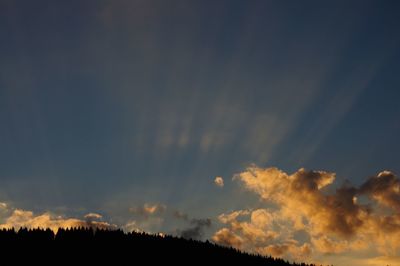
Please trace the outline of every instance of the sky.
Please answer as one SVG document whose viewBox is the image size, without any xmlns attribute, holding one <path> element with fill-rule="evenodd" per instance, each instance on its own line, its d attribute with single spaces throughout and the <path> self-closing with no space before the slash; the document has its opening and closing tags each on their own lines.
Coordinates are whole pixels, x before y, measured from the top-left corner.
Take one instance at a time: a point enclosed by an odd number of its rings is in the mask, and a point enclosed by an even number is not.
<svg viewBox="0 0 400 266">
<path fill-rule="evenodd" d="M 85 223 L 151 232 L 160 232 L 213 241 L 248 251 L 274 255 L 298 261 L 314 261 L 339 265 L 400 265 L 400 163 L 398 153 L 400 146 L 400 73 L 400 3 L 396 1 L 195 1 L 124 1 L 44 1 L 0 0 L 0 226 L 47 226 L 52 228 Z M 371 238 L 379 242 L 376 246 L 370 246 Z"/>
</svg>

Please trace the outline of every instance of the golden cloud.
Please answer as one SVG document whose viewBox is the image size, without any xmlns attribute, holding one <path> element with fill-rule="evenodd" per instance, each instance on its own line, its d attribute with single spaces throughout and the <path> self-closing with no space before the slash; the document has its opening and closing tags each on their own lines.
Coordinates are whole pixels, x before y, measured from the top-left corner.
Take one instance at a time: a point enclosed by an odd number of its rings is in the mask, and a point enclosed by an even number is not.
<svg viewBox="0 0 400 266">
<path fill-rule="evenodd" d="M 121 227 L 126 231 L 130 232 L 134 231 L 141 232 L 146 232 L 151 233 L 155 231 L 159 231 L 162 224 L 163 224 L 164 220 L 162 216 L 167 210 L 167 206 L 163 204 L 157 203 L 146 203 L 140 206 L 131 207 L 129 210 L 132 215 L 133 213 L 134 218 L 129 220 Z"/>
<path fill-rule="evenodd" d="M 278 225 L 276 213 L 273 213 L 266 209 L 257 209 L 253 210 L 241 210 L 223 214 L 218 217 L 219 221 L 225 225 L 225 226 L 214 234 L 212 238 L 213 241 L 219 244 L 233 247 L 251 252 L 254 252 L 266 255 L 280 256 L 289 252 L 297 258 L 303 258 L 311 253 L 311 246 L 307 243 L 300 243 L 289 236 L 283 237 L 288 229 Z"/>
<path fill-rule="evenodd" d="M 92 220 L 95 220 L 102 219 L 102 215 L 95 213 L 89 213 L 85 215 L 84 214 L 84 218 Z"/>
<path fill-rule="evenodd" d="M 400 213 L 400 181 L 392 172 L 388 171 L 383 171 L 376 176 L 369 178 L 360 188 L 360 193 L 368 195 L 372 199 L 376 201 L 380 204 L 396 210 Z"/>
<path fill-rule="evenodd" d="M 222 177 L 218 176 L 216 178 L 215 176 L 214 182 L 216 186 L 220 187 L 224 187 L 224 181 Z"/>
<path fill-rule="evenodd" d="M 40 228 L 45 229 L 49 228 L 55 232 L 60 228 L 65 228 L 86 227 L 108 229 L 113 229 L 117 227 L 106 222 L 89 220 L 88 219 L 89 217 L 99 219 L 101 218 L 101 215 L 91 213 L 84 216 L 87 220 L 83 220 L 75 218 L 66 218 L 62 216 L 58 216 L 49 212 L 44 213 L 39 215 L 35 215 L 32 211 L 30 211 L 19 209 L 8 209 L 9 214 L 8 217 L 4 218 L 5 222 L 0 224 L 0 228 L 4 228 L 8 229 L 15 228 L 13 229 L 26 228 Z M 9 207 L 5 205 L 7 208 Z"/>
<path fill-rule="evenodd" d="M 163 204 L 156 203 L 154 204 L 146 203 L 142 206 L 138 206 L 130 208 L 130 212 L 137 215 L 147 217 L 154 215 L 157 215 L 162 213 L 165 212 L 166 208 L 167 207 Z"/>
<path fill-rule="evenodd" d="M 285 254 L 288 253 L 292 254 L 292 257 L 301 259 L 304 258 L 308 257 L 311 253 L 311 246 L 309 243 L 305 243 L 301 245 L 299 245 L 298 241 L 292 240 L 290 240 L 285 243 L 281 244 L 272 244 L 267 246 L 263 249 L 261 253 L 271 255 L 275 257 L 281 257 Z"/>
<path fill-rule="evenodd" d="M 392 172 L 384 171 L 375 176 L 369 178 L 358 188 L 347 183 L 338 187 L 333 185 L 336 177 L 335 173 L 320 171 L 308 171 L 302 168 L 292 174 L 288 174 L 276 168 L 260 168 L 252 165 L 245 171 L 234 176 L 234 180 L 238 180 L 243 187 L 259 196 L 266 208 L 238 210 L 232 212 L 219 215 L 219 220 L 224 226 L 214 234 L 212 239 L 217 243 L 267 255 L 283 256 L 287 258 L 298 259 L 321 257 L 325 254 L 345 254 L 349 252 L 364 252 L 371 251 L 371 254 L 390 256 L 398 256 L 400 252 L 400 180 Z"/>
<path fill-rule="evenodd" d="M 231 230 L 227 228 L 222 228 L 213 235 L 212 240 L 217 243 L 223 245 L 227 246 L 231 246 L 238 249 L 242 247 L 242 245 L 243 241 L 241 237 L 236 234 Z"/>
</svg>

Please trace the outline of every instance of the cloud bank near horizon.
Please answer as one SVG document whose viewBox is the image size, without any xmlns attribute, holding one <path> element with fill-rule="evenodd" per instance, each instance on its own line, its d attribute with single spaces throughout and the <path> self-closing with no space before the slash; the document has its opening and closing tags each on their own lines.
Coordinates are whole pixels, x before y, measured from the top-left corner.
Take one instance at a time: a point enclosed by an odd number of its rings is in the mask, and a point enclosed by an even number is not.
<svg viewBox="0 0 400 266">
<path fill-rule="evenodd" d="M 280 257 L 291 260 L 327 263 L 345 261 L 345 258 L 350 258 L 358 265 L 369 263 L 386 261 L 393 265 L 394 258 L 398 258 L 400 249 L 400 179 L 391 171 L 383 171 L 366 179 L 361 185 L 355 186 L 346 181 L 342 184 L 335 183 L 336 173 L 321 171 L 310 171 L 302 168 L 290 175 L 275 167 L 263 168 L 253 165 L 233 177 L 240 187 L 259 197 L 259 205 L 222 213 L 215 219 L 191 218 L 189 213 L 181 212 L 162 203 L 146 203 L 128 208 L 126 212 L 131 217 L 118 226 L 107 221 L 98 213 L 89 212 L 81 218 L 71 218 L 48 211 L 39 214 L 31 211 L 12 207 L 8 203 L 0 202 L 0 228 L 49 228 L 56 232 L 58 228 L 87 227 L 114 229 L 120 227 L 126 231 L 142 231 L 152 233 L 165 233 L 193 239 L 205 239 L 211 231 L 211 239 L 216 243 L 237 248 L 245 251 Z M 215 231 L 218 223 L 223 226 Z"/>
<path fill-rule="evenodd" d="M 84 215 L 83 219 L 75 218 L 68 218 L 61 215 L 57 215 L 51 212 L 45 212 L 41 214 L 36 214 L 32 211 L 15 208 L 10 207 L 7 203 L 1 202 L 0 205 L 0 229 L 14 229 L 18 230 L 21 228 L 33 229 L 38 228 L 45 229 L 49 228 L 56 233 L 59 228 L 75 228 L 79 227 L 107 229 L 116 229 L 117 226 L 104 221 L 102 221 L 102 215 L 95 213 L 89 213 Z"/>
</svg>

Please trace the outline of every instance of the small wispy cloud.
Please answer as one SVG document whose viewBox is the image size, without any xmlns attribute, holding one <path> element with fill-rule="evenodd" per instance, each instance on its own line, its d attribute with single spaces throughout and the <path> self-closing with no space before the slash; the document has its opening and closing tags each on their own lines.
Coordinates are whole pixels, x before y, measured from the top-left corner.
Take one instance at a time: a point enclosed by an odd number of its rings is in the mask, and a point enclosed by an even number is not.
<svg viewBox="0 0 400 266">
<path fill-rule="evenodd" d="M 89 213 L 85 215 L 84 214 L 84 218 L 92 220 L 102 219 L 102 215 L 101 215 L 97 213 Z"/>
<path fill-rule="evenodd" d="M 160 203 L 153 203 L 147 202 L 142 205 L 130 207 L 129 209 L 129 213 L 131 216 L 125 223 L 122 227 L 126 232 L 135 231 L 153 233 L 158 233 L 161 231 L 164 224 L 167 210 L 167 205 Z"/>
<path fill-rule="evenodd" d="M 178 219 L 183 219 L 181 220 L 188 221 L 189 219 L 189 218 L 188 214 L 185 213 L 177 210 L 173 212 L 173 216 Z"/>
<path fill-rule="evenodd" d="M 148 218 L 146 217 L 157 215 L 165 212 L 166 208 L 166 205 L 158 203 L 150 204 L 152 203 L 146 203 L 142 206 L 138 206 L 132 207 L 128 210 L 132 213 L 136 215 L 142 216 Z"/>
<path fill-rule="evenodd" d="M 224 187 L 224 181 L 222 177 L 218 176 L 216 178 L 215 176 L 214 183 L 217 187 L 222 187 L 220 188 Z"/>
<path fill-rule="evenodd" d="M 190 226 L 180 231 L 180 236 L 186 239 L 200 240 L 203 238 L 205 229 L 210 228 L 212 223 L 211 224 L 211 219 L 206 218 L 208 219 L 192 219 L 190 222 Z"/>
<path fill-rule="evenodd" d="M 188 226 L 182 229 L 178 229 L 176 230 L 177 234 L 186 239 L 201 240 L 204 238 L 204 234 L 206 230 L 212 226 L 212 222 L 211 219 L 207 218 L 199 219 L 194 218 L 190 218 L 188 214 L 179 211 L 175 211 L 173 216 L 177 219 L 180 219 L 184 221 Z"/>
</svg>

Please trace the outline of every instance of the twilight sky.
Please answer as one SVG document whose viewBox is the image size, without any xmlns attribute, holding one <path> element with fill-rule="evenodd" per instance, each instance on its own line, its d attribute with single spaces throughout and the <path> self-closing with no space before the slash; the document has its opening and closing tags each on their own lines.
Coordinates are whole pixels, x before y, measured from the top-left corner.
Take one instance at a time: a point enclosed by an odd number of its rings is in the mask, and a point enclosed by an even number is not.
<svg viewBox="0 0 400 266">
<path fill-rule="evenodd" d="M 292 259 L 340 264 L 352 260 L 352 265 L 399 265 L 400 245 L 400 165 L 398 153 L 400 149 L 400 3 L 396 1 L 115 1 L 34 1 L 0 0 L 0 225 L 53 226 L 89 220 L 106 226 L 110 224 L 132 230 L 192 235 L 248 250 Z M 370 239 L 382 239 L 382 245 L 366 246 Z"/>
</svg>

